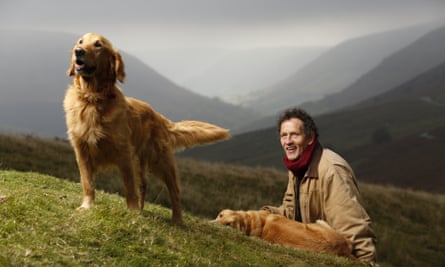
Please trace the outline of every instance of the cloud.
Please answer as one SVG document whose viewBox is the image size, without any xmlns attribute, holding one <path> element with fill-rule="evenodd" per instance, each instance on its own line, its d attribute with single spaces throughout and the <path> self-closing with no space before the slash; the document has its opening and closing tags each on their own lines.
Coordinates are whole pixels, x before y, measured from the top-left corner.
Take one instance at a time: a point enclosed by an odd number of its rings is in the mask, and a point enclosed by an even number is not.
<svg viewBox="0 0 445 267">
<path fill-rule="evenodd" d="M 317 46 L 332 46 L 345 40 L 364 35 L 429 22 L 440 19 L 445 21 L 445 1 L 441 0 L 262 0 L 80 0 L 73 1 L 52 0 L 1 0 L 0 5 L 0 28 L 16 29 L 20 28 L 70 32 L 79 36 L 87 32 L 97 32 L 109 38 L 118 49 L 134 54 L 168 77 L 183 77 L 188 70 L 199 70 L 208 66 L 208 62 L 214 62 L 235 49 Z"/>
<path fill-rule="evenodd" d="M 121 40 L 120 46 L 129 50 L 140 50 L 144 48 L 163 48 L 185 46 L 217 46 L 240 47 L 264 46 L 332 45 L 345 39 L 369 33 L 387 30 L 442 18 L 445 11 L 445 1 L 431 0 L 394 0 L 390 1 L 380 0 L 373 1 L 365 0 L 304 0 L 223 0 L 153 0 L 143 1 L 99 0 L 95 1 L 85 0 L 68 1 L 50 0 L 35 1 L 31 0 L 11 0 L 0 3 L 0 27 L 21 28 L 34 28 L 48 30 L 73 32 L 79 35 L 90 31 L 102 33 L 113 40 Z"/>
</svg>

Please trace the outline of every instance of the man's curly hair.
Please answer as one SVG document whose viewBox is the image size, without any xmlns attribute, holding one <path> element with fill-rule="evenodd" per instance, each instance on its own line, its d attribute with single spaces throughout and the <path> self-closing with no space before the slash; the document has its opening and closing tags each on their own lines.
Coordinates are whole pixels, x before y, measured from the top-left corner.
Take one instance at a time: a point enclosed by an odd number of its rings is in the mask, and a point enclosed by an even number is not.
<svg viewBox="0 0 445 267">
<path fill-rule="evenodd" d="M 312 131 L 317 139 L 319 135 L 318 130 L 318 129 L 314 121 L 310 115 L 305 111 L 301 109 L 297 108 L 286 109 L 279 117 L 278 120 L 278 132 L 280 132 L 281 126 L 282 123 L 287 120 L 294 118 L 300 119 L 303 122 L 304 128 L 303 130 L 306 136 L 310 136 Z"/>
</svg>

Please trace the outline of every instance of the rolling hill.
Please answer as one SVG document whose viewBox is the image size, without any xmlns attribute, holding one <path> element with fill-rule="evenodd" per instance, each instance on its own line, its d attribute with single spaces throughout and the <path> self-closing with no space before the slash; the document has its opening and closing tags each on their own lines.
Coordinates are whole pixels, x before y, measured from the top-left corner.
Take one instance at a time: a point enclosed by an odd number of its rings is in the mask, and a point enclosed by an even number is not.
<svg viewBox="0 0 445 267">
<path fill-rule="evenodd" d="M 70 80 L 65 74 L 68 67 L 70 50 L 78 36 L 74 34 L 25 30 L 1 30 L 2 40 L 0 44 L 0 56 L 4 64 L 0 64 L 0 129 L 21 132 L 28 132 L 40 134 L 46 136 L 65 136 L 65 130 L 64 115 L 62 109 L 62 102 L 65 91 Z M 133 56 L 121 51 L 125 62 L 127 75 L 126 83 L 121 85 L 126 95 L 138 98 L 149 103 L 158 111 L 173 120 L 195 119 L 211 122 L 233 130 L 241 126 L 240 119 L 249 121 L 259 117 L 255 113 L 240 107 L 228 104 L 216 99 L 212 99 L 199 95 L 179 86 L 168 80 Z M 110 40 L 119 48 L 119 40 Z"/>
<path fill-rule="evenodd" d="M 123 188 L 116 173 L 109 172 L 97 177 L 97 205 L 88 211 L 77 213 L 75 209 L 81 200 L 81 191 L 73 152 L 68 143 L 62 140 L 0 134 L 0 237 L 0 266 L 156 266 L 175 265 L 184 266 L 244 266 L 247 261 L 253 266 L 362 266 L 355 262 L 327 255 L 302 252 L 266 243 L 246 236 L 232 229 L 225 229 L 208 223 L 222 208 L 241 209 L 256 209 L 265 204 L 279 205 L 287 182 L 287 173 L 269 168 L 256 168 L 179 159 L 178 167 L 181 177 L 182 193 L 181 198 L 185 212 L 185 226 L 178 226 L 171 223 L 167 192 L 157 179 L 150 177 L 146 207 L 141 213 L 128 211 L 125 206 L 125 199 L 114 193 L 122 194 Z M 378 238 L 378 262 L 381 267 L 398 266 L 441 266 L 445 259 L 444 251 L 445 196 L 359 182 L 365 206 L 373 221 L 374 229 Z M 54 177 L 65 178 L 76 182 L 63 181 Z"/>
<path fill-rule="evenodd" d="M 290 266 L 296 264 L 302 266 L 357 266 L 357 262 L 332 256 L 298 251 L 283 247 L 269 244 L 258 239 L 252 239 L 237 231 L 214 224 L 190 214 L 185 214 L 186 225 L 181 226 L 171 223 L 169 209 L 147 203 L 144 212 L 133 212 L 126 209 L 123 198 L 115 194 L 108 194 L 101 191 L 96 192 L 101 204 L 86 212 L 76 212 L 75 207 L 79 190 L 79 185 L 48 176 L 39 174 L 8 171 L 0 171 L 0 211 L 1 217 L 0 234 L 2 238 L 0 245 L 0 265 L 4 267 L 15 266 L 236 266 L 247 260 L 254 266 L 276 266 L 282 264 Z"/>
<path fill-rule="evenodd" d="M 325 52 L 316 59 L 308 64 L 293 75 L 276 84 L 263 89 L 255 91 L 248 97 L 244 105 L 253 108 L 266 115 L 273 115 L 284 108 L 299 105 L 306 102 L 319 100 L 328 95 L 342 91 L 368 72 L 380 64 L 382 60 L 408 45 L 437 26 L 428 24 L 407 28 L 373 34 L 345 41 L 339 44 Z M 429 46 L 417 47 L 419 49 L 415 51 L 415 55 L 427 53 L 432 56 L 438 50 L 428 51 Z M 404 69 L 391 69 L 386 71 L 386 76 L 399 78 L 399 73 Z M 434 43 L 427 43 L 431 46 L 440 47 L 436 40 L 432 40 Z M 433 60 L 429 57 L 424 59 L 424 63 Z M 406 80 L 399 79 L 400 83 Z M 421 69 L 417 74 L 422 73 Z M 434 66 L 433 62 L 429 66 Z"/>
<path fill-rule="evenodd" d="M 348 108 L 335 112 L 314 117 L 319 128 L 321 141 L 325 146 L 330 147 L 344 156 L 352 165 L 360 180 L 384 184 L 395 184 L 400 186 L 445 193 L 445 187 L 442 182 L 445 169 L 443 162 L 442 152 L 445 148 L 445 63 L 444 63 L 397 87 L 392 90 Z M 225 142 L 206 147 L 191 149 L 180 154 L 182 156 L 221 162 L 243 164 L 253 166 L 272 166 L 283 169 L 282 151 L 279 143 L 277 129 L 274 127 L 238 135 Z"/>
<path fill-rule="evenodd" d="M 445 27 L 441 27 L 430 32 L 406 47 L 387 57 L 377 66 L 348 87 L 338 93 L 329 95 L 320 101 L 300 105 L 305 109 L 315 114 L 320 114 L 346 107 L 362 101 L 392 89 L 397 86 L 438 65 L 445 61 L 445 55 L 442 50 L 445 45 Z"/>
</svg>

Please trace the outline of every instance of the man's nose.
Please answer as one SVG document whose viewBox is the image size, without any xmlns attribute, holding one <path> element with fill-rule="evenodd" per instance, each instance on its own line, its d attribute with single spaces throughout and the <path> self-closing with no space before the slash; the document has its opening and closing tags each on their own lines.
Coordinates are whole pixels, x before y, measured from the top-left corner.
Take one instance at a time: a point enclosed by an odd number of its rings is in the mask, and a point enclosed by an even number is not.
<svg viewBox="0 0 445 267">
<path fill-rule="evenodd" d="M 285 143 L 290 144 L 288 143 L 292 143 L 292 137 L 289 135 L 285 137 Z"/>
</svg>

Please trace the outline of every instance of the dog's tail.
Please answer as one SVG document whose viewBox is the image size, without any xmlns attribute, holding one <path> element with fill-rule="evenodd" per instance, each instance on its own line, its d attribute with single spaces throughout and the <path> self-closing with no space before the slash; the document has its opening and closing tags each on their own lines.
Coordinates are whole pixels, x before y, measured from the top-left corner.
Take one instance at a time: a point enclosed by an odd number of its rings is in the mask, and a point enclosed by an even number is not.
<svg viewBox="0 0 445 267">
<path fill-rule="evenodd" d="M 171 131 L 171 140 L 173 147 L 177 150 L 182 150 L 193 146 L 200 145 L 208 144 L 227 139 L 230 137 L 229 130 L 219 127 L 215 125 L 199 121 L 181 121 L 179 122 L 175 122 L 170 129 Z"/>
</svg>

